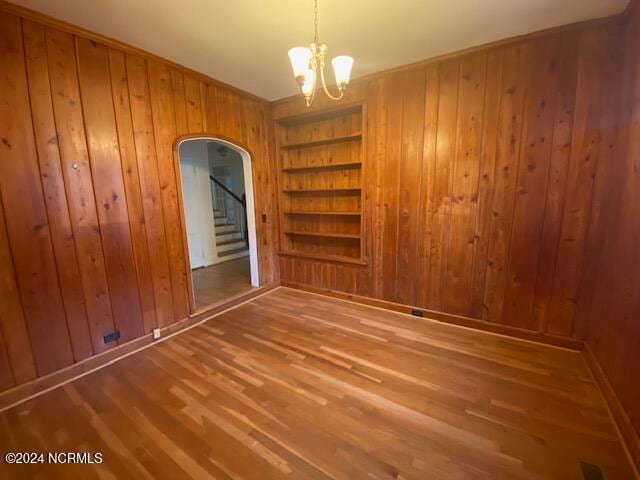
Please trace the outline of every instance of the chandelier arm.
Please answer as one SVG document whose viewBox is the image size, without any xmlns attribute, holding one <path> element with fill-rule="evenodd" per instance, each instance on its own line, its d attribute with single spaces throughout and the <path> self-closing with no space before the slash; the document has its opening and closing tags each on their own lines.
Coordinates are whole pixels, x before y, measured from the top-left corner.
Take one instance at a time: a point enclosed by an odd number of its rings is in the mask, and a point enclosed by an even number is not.
<svg viewBox="0 0 640 480">
<path fill-rule="evenodd" d="M 315 64 L 312 69 L 314 72 L 314 83 L 312 91 L 311 96 L 308 100 L 308 102 L 307 106 L 309 107 L 313 103 L 315 96 L 317 88 L 317 70 Z"/>
<path fill-rule="evenodd" d="M 325 76 L 324 71 L 324 60 L 322 60 L 320 66 L 320 73 L 322 86 L 325 93 L 329 98 L 336 101 L 342 99 L 344 96 L 344 90 L 339 90 L 339 96 L 335 97 L 331 94 L 326 84 Z"/>
</svg>

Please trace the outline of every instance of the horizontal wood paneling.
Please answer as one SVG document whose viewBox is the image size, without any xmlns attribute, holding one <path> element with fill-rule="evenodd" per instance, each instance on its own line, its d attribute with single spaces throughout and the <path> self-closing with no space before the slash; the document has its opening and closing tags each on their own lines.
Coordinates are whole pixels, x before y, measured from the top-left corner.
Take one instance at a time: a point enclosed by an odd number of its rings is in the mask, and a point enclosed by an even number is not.
<svg viewBox="0 0 640 480">
<path fill-rule="evenodd" d="M 365 102 L 367 150 L 363 165 L 373 173 L 375 181 L 366 183 L 363 197 L 373 199 L 375 204 L 364 203 L 363 220 L 373 227 L 363 232 L 365 267 L 280 256 L 282 281 L 343 291 L 554 336 L 583 339 L 585 334 L 584 320 L 577 313 L 598 165 L 607 165 L 612 154 L 605 146 L 608 97 L 622 86 L 618 65 L 625 21 L 621 18 L 527 38 L 353 81 L 342 103 Z M 274 120 L 306 112 L 303 99 L 295 97 L 273 103 Z M 337 105 L 320 94 L 311 108 L 319 111 Z"/>
<path fill-rule="evenodd" d="M 274 172 L 269 162 L 271 145 L 270 110 L 266 102 L 162 60 L 91 37 L 53 21 L 22 18 L 12 7 L 0 2 L 0 262 L 0 391 L 77 363 L 116 345 L 104 343 L 103 336 L 117 328 L 121 332 L 120 344 L 137 338 L 157 327 L 167 327 L 190 315 L 188 275 L 181 223 L 179 188 L 174 145 L 179 137 L 206 133 L 236 142 L 252 154 L 256 204 L 257 223 L 257 234 L 261 284 L 273 283 L 278 277 L 278 264 L 274 258 L 275 222 Z"/>
</svg>

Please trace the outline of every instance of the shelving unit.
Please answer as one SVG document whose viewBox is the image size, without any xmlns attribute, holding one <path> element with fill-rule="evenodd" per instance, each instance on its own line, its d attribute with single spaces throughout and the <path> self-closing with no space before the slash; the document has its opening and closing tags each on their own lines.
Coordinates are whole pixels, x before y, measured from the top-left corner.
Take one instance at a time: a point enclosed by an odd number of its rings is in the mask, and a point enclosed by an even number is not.
<svg viewBox="0 0 640 480">
<path fill-rule="evenodd" d="M 305 258 L 309 259 L 325 261 L 337 263 L 341 263 L 359 265 L 366 265 L 366 263 L 360 259 L 345 256 L 335 255 L 328 255 L 320 254 L 308 253 L 293 251 L 280 251 L 279 255 L 300 258 Z"/>
<path fill-rule="evenodd" d="M 282 168 L 282 171 L 286 172 L 290 172 L 310 170 L 336 169 L 355 168 L 361 168 L 362 162 L 347 162 L 345 163 L 335 163 L 320 165 L 311 165 L 307 166 L 295 167 Z"/>
<path fill-rule="evenodd" d="M 285 211 L 284 214 L 287 215 L 334 215 L 355 216 L 361 216 L 361 212 L 336 211 Z"/>
<path fill-rule="evenodd" d="M 329 233 L 312 232 L 298 231 L 287 231 L 284 233 L 288 235 L 307 236 L 311 236 L 327 238 L 343 238 L 356 239 L 360 239 L 360 234 L 351 234 Z"/>
<path fill-rule="evenodd" d="M 281 212 L 281 255 L 313 259 L 321 261 L 364 265 L 362 249 L 362 179 L 364 135 L 363 106 L 358 104 L 324 111 L 278 119 L 276 123 L 276 142 L 279 165 L 279 180 Z"/>
<path fill-rule="evenodd" d="M 314 188 L 307 189 L 301 188 L 296 189 L 286 189 L 282 191 L 285 193 L 304 193 L 327 192 L 331 192 L 335 193 L 346 192 L 357 192 L 361 190 L 360 188 L 318 188 L 314 189 Z"/>
<path fill-rule="evenodd" d="M 311 141 L 296 143 L 281 145 L 281 148 L 286 149 L 290 149 L 310 147 L 330 144 L 357 140 L 362 137 L 362 133 L 357 133 L 339 137 L 329 138 Z"/>
</svg>

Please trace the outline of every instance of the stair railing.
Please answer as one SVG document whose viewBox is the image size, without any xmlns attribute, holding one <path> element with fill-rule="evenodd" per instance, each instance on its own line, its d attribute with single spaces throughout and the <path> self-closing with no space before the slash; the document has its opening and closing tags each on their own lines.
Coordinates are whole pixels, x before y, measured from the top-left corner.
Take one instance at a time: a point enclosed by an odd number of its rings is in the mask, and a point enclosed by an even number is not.
<svg viewBox="0 0 640 480">
<path fill-rule="evenodd" d="M 243 239 L 247 248 L 249 248 L 248 237 L 248 230 L 246 210 L 246 196 L 244 193 L 241 198 L 240 198 L 223 184 L 212 176 L 210 178 L 215 193 L 214 197 L 219 205 L 216 205 L 217 209 L 222 211 L 226 218 L 228 210 L 226 206 L 225 194 L 242 207 L 242 217 L 240 220 L 237 215 L 235 219 L 236 227 L 242 226 Z"/>
</svg>

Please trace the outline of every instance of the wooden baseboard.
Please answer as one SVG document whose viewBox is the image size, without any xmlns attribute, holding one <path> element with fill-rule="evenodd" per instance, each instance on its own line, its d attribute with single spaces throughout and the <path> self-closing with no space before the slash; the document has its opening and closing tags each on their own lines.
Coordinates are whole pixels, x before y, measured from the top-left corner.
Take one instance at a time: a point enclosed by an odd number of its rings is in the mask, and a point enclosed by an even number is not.
<svg viewBox="0 0 640 480">
<path fill-rule="evenodd" d="M 637 478 L 640 479 L 640 438 L 613 388 L 606 377 L 593 351 L 586 341 L 583 350 L 583 356 L 590 372 L 601 392 L 610 412 L 628 456 L 632 467 Z"/>
<path fill-rule="evenodd" d="M 488 332 L 522 339 L 578 351 L 582 350 L 584 344 L 581 340 L 551 335 L 541 332 L 537 332 L 504 325 L 490 323 L 479 319 L 446 313 L 369 297 L 362 296 L 334 290 L 320 288 L 305 284 L 295 282 L 281 281 L 282 286 L 320 294 L 349 301 L 407 314 L 417 311 L 421 312 L 424 317 L 450 324 L 476 329 Z"/>
<path fill-rule="evenodd" d="M 277 282 L 272 284 L 257 288 L 230 298 L 197 312 L 189 317 L 161 329 L 161 339 L 153 341 L 152 334 L 148 334 L 81 361 L 70 366 L 47 375 L 43 376 L 0 393 L 0 412 L 26 400 L 51 390 L 76 378 L 108 365 L 133 353 L 165 339 L 172 335 L 202 322 L 274 289 L 281 285 Z"/>
</svg>

